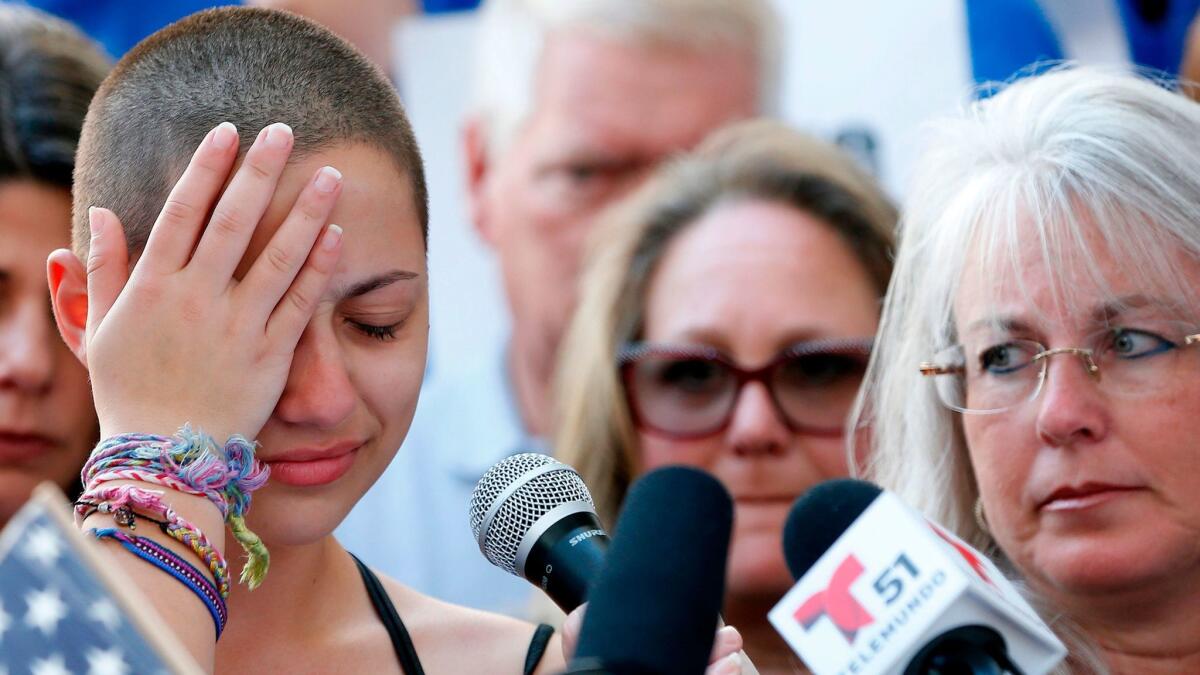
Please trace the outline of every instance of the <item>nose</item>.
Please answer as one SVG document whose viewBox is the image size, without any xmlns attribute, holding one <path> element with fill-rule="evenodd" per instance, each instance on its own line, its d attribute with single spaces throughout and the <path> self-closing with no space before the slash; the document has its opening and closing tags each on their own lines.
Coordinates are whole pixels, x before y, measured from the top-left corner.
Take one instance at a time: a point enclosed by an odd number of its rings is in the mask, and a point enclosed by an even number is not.
<svg viewBox="0 0 1200 675">
<path fill-rule="evenodd" d="M 727 438 L 734 453 L 739 456 L 748 457 L 781 455 L 787 446 L 790 432 L 772 400 L 766 387 L 760 382 L 749 382 L 743 388 L 738 397 L 727 432 Z"/>
<path fill-rule="evenodd" d="M 57 343 L 60 339 L 48 312 L 48 298 L 45 305 L 32 300 L 18 303 L 5 315 L 0 317 L 0 390 L 13 390 L 34 394 L 46 393 L 52 385 L 54 373 Z"/>
<path fill-rule="evenodd" d="M 346 365 L 340 346 L 331 331 L 323 331 L 314 323 L 308 326 L 297 345 L 286 385 L 276 407 L 275 416 L 284 423 L 327 429 L 335 428 L 347 418 L 354 409 L 358 397 Z"/>
<path fill-rule="evenodd" d="M 1098 379 L 1089 373 L 1081 356 L 1064 354 L 1059 358 L 1053 359 L 1048 363 L 1046 377 L 1039 397 L 1036 430 L 1040 439 L 1051 447 L 1059 447 L 1081 442 L 1101 440 L 1107 432 L 1108 416 Z"/>
</svg>

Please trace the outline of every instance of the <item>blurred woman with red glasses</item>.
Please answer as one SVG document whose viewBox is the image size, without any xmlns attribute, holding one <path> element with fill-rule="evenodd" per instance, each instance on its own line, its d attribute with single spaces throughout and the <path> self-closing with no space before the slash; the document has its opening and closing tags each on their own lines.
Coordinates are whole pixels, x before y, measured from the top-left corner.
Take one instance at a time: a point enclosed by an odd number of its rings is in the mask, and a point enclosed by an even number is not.
<svg viewBox="0 0 1200 675">
<path fill-rule="evenodd" d="M 667 165 L 645 187 L 613 211 L 592 242 L 579 305 L 560 355 L 556 453 L 579 470 L 593 493 L 601 518 L 611 526 L 630 482 L 642 473 L 667 464 L 690 464 L 706 469 L 722 480 L 736 500 L 735 528 L 729 563 L 724 616 L 744 636 L 746 651 L 762 672 L 794 672 L 792 654 L 766 621 L 767 611 L 792 584 L 779 542 L 790 503 L 814 483 L 847 474 L 853 450 L 844 433 L 846 418 L 861 383 L 890 273 L 896 211 L 877 185 L 836 148 L 770 121 L 751 121 L 720 131 L 698 150 Z"/>
</svg>

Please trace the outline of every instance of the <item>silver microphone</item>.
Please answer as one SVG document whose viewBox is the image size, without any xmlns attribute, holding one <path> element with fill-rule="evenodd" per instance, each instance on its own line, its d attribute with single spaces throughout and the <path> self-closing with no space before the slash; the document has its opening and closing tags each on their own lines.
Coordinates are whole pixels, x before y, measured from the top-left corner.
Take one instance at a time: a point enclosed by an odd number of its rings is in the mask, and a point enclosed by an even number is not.
<svg viewBox="0 0 1200 675">
<path fill-rule="evenodd" d="M 494 565 L 510 573 L 524 578 L 541 588 L 567 613 L 586 601 L 588 584 L 599 573 L 610 540 L 599 521 L 591 496 L 581 477 L 572 467 L 541 453 L 524 453 L 508 457 L 491 467 L 478 482 L 470 501 L 470 520 L 472 531 L 483 555 Z"/>
</svg>

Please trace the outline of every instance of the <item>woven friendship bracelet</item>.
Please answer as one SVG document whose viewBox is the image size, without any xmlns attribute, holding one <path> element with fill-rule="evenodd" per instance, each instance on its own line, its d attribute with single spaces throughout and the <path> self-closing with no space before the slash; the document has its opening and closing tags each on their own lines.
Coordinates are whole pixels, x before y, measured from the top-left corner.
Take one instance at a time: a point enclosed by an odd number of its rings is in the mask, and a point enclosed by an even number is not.
<svg viewBox="0 0 1200 675">
<path fill-rule="evenodd" d="M 127 534 L 115 528 L 90 529 L 89 532 L 98 539 L 112 538 L 136 556 L 166 572 L 194 593 L 204 603 L 214 622 L 217 640 L 222 633 L 228 617 L 226 603 L 211 582 L 198 570 L 173 552 L 150 539 Z"/>
<path fill-rule="evenodd" d="M 222 598 L 228 597 L 229 589 L 228 567 L 224 558 L 198 528 L 182 518 L 167 504 L 161 499 L 163 493 L 127 485 L 94 488 L 85 492 L 76 506 L 76 513 L 81 519 L 89 507 L 88 502 L 99 503 L 94 509 L 100 512 L 113 514 L 119 524 L 128 525 L 132 520 L 132 510 L 135 509 L 161 517 L 165 523 L 164 532 L 190 548 L 213 574 L 218 589 Z"/>
<path fill-rule="evenodd" d="M 249 556 L 240 579 L 254 589 L 265 576 L 269 563 L 269 554 L 261 539 L 246 527 L 245 514 L 250 506 L 252 492 L 265 484 L 269 473 L 268 468 L 254 457 L 255 444 L 240 436 L 234 436 L 221 448 L 212 438 L 186 426 L 175 436 L 169 437 L 144 434 L 130 434 L 113 437 L 100 442 L 80 473 L 83 483 L 89 490 L 109 481 L 131 480 L 158 485 L 189 494 L 204 496 L 218 508 L 228 524 L 232 534 Z"/>
</svg>

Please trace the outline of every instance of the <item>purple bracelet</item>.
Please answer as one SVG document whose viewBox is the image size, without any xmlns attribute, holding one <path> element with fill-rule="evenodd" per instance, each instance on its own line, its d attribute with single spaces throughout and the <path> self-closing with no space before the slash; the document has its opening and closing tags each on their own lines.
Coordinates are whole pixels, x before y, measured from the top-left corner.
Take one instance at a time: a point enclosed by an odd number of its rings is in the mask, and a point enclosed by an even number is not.
<svg viewBox="0 0 1200 675">
<path fill-rule="evenodd" d="M 132 553 L 166 572 L 186 586 L 203 601 L 214 621 L 218 640 L 227 621 L 227 606 L 214 584 L 210 581 L 195 567 L 173 552 L 152 539 L 128 534 L 115 528 L 88 530 L 96 539 L 113 538 Z"/>
</svg>

